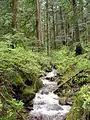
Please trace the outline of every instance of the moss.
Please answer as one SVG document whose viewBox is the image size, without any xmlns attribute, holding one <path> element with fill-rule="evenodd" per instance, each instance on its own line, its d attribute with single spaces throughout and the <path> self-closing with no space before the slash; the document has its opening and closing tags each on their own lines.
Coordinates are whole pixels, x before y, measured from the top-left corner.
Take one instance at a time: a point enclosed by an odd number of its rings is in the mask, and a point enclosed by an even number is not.
<svg viewBox="0 0 90 120">
<path fill-rule="evenodd" d="M 83 100 L 82 100 L 78 98 L 80 97 L 76 98 L 75 103 L 74 101 L 73 107 L 72 107 L 66 120 L 82 120 L 83 110 L 82 108 Z"/>
<path fill-rule="evenodd" d="M 42 81 L 39 79 L 37 79 L 36 84 L 36 90 L 34 91 L 38 91 L 42 86 Z M 35 84 L 34 83 L 34 85 L 35 85 Z"/>
<path fill-rule="evenodd" d="M 34 88 L 31 86 L 27 86 L 23 91 L 23 95 L 28 95 L 35 94 Z"/>
<path fill-rule="evenodd" d="M 20 85 L 24 85 L 24 82 L 21 76 L 19 74 L 18 78 L 17 76 L 15 82 L 14 80 L 15 84 Z"/>
<path fill-rule="evenodd" d="M 71 90 L 67 90 L 65 94 L 65 96 L 70 97 L 73 95 L 73 91 Z"/>
<path fill-rule="evenodd" d="M 33 88 L 33 86 L 27 86 L 23 91 L 23 101 L 25 104 L 25 106 L 30 106 L 31 105 L 31 101 L 35 96 L 35 92 Z"/>
<path fill-rule="evenodd" d="M 77 94 L 75 98 L 74 103 L 68 115 L 66 120 L 88 120 L 90 115 L 90 107 L 89 109 L 90 105 L 89 107 L 90 101 L 90 94 L 88 90 L 90 89 L 90 86 L 86 86 L 88 85 L 82 87 L 80 92 L 78 93 Z"/>
<path fill-rule="evenodd" d="M 59 50 L 53 51 L 52 50 L 50 56 L 47 56 L 45 52 L 40 53 L 34 52 L 33 52 L 29 49 L 25 50 L 24 48 L 20 47 L 14 48 L 16 49 L 6 48 L 6 46 L 1 48 L 0 49 L 0 84 L 2 84 L 6 82 L 4 81 L 9 81 L 14 92 L 16 93 L 15 97 L 16 97 L 18 93 L 19 98 L 21 94 L 21 99 L 23 99 L 26 101 L 27 98 L 29 102 L 35 95 L 35 91 L 36 92 L 42 87 L 42 83 L 40 79 L 39 81 L 40 74 L 43 73 L 43 70 L 47 70 L 47 71 L 51 70 L 52 66 L 55 66 L 58 70 L 59 71 L 61 76 L 58 79 L 58 83 L 59 85 L 63 83 L 65 84 L 59 89 L 58 90 L 57 94 L 63 97 L 72 97 L 74 91 L 71 92 L 71 93 L 67 92 L 70 88 L 70 91 L 73 87 L 77 89 L 80 85 L 80 88 L 82 85 L 87 83 L 87 78 L 85 77 L 86 78 L 82 80 L 82 77 L 78 76 L 77 77 L 72 79 L 71 80 L 72 76 L 79 72 L 80 70 L 85 69 L 90 67 L 89 64 L 89 60 L 87 60 L 86 55 L 80 55 L 76 57 L 75 54 L 75 52 L 70 52 L 68 48 L 68 47 L 63 48 Z M 70 79 L 70 82 L 68 82 L 64 81 Z M 65 93 L 62 94 L 62 91 L 65 90 Z M 13 84 L 15 85 L 14 90 L 13 88 Z M 8 84 L 7 86 L 9 88 L 10 88 Z M 75 81 L 72 80 L 74 79 Z M 90 80 L 89 78 L 88 81 Z M 85 83 L 83 82 L 86 81 Z M 64 83 L 66 82 L 66 84 Z M 72 93 L 72 95 L 70 94 Z M 29 96 L 31 97 L 28 97 Z"/>
<path fill-rule="evenodd" d="M 63 97 L 59 99 L 59 104 L 65 105 L 67 101 L 67 97 Z"/>
<path fill-rule="evenodd" d="M 68 79 L 68 76 L 66 80 L 66 77 L 64 77 L 60 78 L 60 82 L 58 81 L 59 88 L 55 91 L 55 93 L 62 97 L 62 96 L 67 97 L 71 97 L 75 95 L 80 89 L 82 86 L 90 82 L 90 78 L 89 80 L 90 76 L 90 72 L 89 74 L 90 69 L 85 69 L 87 70 L 81 70 L 80 72 L 68 75 L 69 77 Z"/>
</svg>

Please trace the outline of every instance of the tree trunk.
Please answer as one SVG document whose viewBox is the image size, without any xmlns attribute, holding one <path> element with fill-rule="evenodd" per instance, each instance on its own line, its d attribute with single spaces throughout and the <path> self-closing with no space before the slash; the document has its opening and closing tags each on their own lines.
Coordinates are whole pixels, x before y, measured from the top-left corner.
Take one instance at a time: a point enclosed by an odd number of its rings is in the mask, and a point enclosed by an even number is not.
<svg viewBox="0 0 90 120">
<path fill-rule="evenodd" d="M 36 15 L 36 29 L 37 27 L 36 31 L 38 43 L 38 51 L 41 51 L 42 50 L 44 45 L 43 44 L 43 39 L 42 28 L 41 15 L 41 9 L 40 0 L 36 0 L 36 12 L 37 10 Z"/>
<path fill-rule="evenodd" d="M 59 32 L 58 29 L 58 10 L 56 13 L 56 37 L 57 37 Z"/>
<path fill-rule="evenodd" d="M 75 42 L 80 42 L 79 31 L 78 20 L 77 16 L 78 18 L 77 13 L 77 0 L 72 0 L 73 12 L 73 20 L 74 30 L 75 38 Z"/>
<path fill-rule="evenodd" d="M 52 4 L 52 14 L 53 26 L 53 45 L 52 45 L 54 50 L 55 48 L 56 50 L 56 42 L 55 41 L 56 37 L 55 28 L 55 24 L 54 11 L 54 6 Z"/>
<path fill-rule="evenodd" d="M 65 29 L 64 28 L 63 22 L 62 11 L 61 6 L 59 6 L 59 12 L 61 23 L 61 30 Z"/>
<path fill-rule="evenodd" d="M 45 46 L 46 40 L 45 42 L 46 38 L 46 11 L 44 9 L 44 17 L 43 30 L 43 34 L 44 44 Z"/>
<path fill-rule="evenodd" d="M 49 55 L 50 49 L 50 34 L 49 21 L 49 11 L 48 0 L 46 0 L 46 19 L 47 31 L 47 55 Z"/>
<path fill-rule="evenodd" d="M 13 34 L 17 31 L 19 30 L 19 16 L 18 18 L 19 10 L 19 0 L 12 0 L 12 22 Z"/>
</svg>

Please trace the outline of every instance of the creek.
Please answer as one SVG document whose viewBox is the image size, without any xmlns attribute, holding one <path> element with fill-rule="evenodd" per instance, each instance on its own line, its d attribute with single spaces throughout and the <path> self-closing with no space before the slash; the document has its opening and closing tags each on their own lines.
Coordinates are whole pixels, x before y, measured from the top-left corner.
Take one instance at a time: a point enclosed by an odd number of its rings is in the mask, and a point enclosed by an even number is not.
<svg viewBox="0 0 90 120">
<path fill-rule="evenodd" d="M 51 72 L 47 73 L 48 74 L 44 77 L 39 78 L 42 80 L 43 84 L 43 86 L 39 92 L 37 93 L 36 94 L 35 98 L 33 100 L 33 110 L 30 111 L 30 114 L 35 117 L 36 116 L 38 118 L 40 118 L 40 120 L 65 120 L 66 117 L 71 107 L 68 105 L 60 105 L 59 102 L 59 97 L 55 94 L 53 92 L 57 87 L 57 82 L 53 81 L 51 81 L 54 77 L 55 79 L 55 77 L 57 73 L 55 69 L 54 68 Z"/>
</svg>

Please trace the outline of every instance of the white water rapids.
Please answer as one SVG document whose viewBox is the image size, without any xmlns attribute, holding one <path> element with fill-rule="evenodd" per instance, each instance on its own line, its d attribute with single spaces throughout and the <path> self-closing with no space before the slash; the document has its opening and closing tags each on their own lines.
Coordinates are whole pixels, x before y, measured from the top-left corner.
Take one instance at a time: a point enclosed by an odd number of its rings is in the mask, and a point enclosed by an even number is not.
<svg viewBox="0 0 90 120">
<path fill-rule="evenodd" d="M 43 83 L 43 88 L 37 93 L 36 94 L 36 95 L 33 101 L 33 110 L 29 113 L 34 116 L 38 116 L 38 117 L 42 119 L 40 120 L 65 120 L 65 118 L 70 109 L 70 106 L 64 105 L 59 105 L 58 97 L 59 99 L 59 97 L 52 92 L 56 89 L 57 85 L 58 84 L 54 81 L 50 81 L 46 79 L 48 78 L 53 77 L 55 77 L 55 71 L 53 70 L 52 72 L 48 73 L 46 77 L 42 77 L 41 79 Z"/>
</svg>

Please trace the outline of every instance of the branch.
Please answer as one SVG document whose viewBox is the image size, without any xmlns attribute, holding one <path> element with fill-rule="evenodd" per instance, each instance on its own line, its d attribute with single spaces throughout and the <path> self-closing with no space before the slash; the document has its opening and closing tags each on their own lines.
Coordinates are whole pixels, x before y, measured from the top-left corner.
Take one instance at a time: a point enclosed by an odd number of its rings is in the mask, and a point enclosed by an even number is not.
<svg viewBox="0 0 90 120">
<path fill-rule="evenodd" d="M 5 102 L 13 108 L 11 109 L 15 109 L 9 104 L 11 103 L 8 103 L 6 98 L 0 91 L 0 96 L 2 97 L 4 101 L 7 101 Z M 22 120 L 25 120 L 23 117 L 21 113 L 16 110 L 16 111 Z"/>
<path fill-rule="evenodd" d="M 85 70 L 82 70 L 72 76 L 68 79 L 64 81 L 64 82 L 57 86 L 56 90 L 54 90 L 54 93 L 58 91 L 57 90 L 63 86 L 63 85 L 67 83 L 68 85 L 67 81 L 68 82 L 71 80 L 80 73 L 81 73 Z"/>
</svg>

